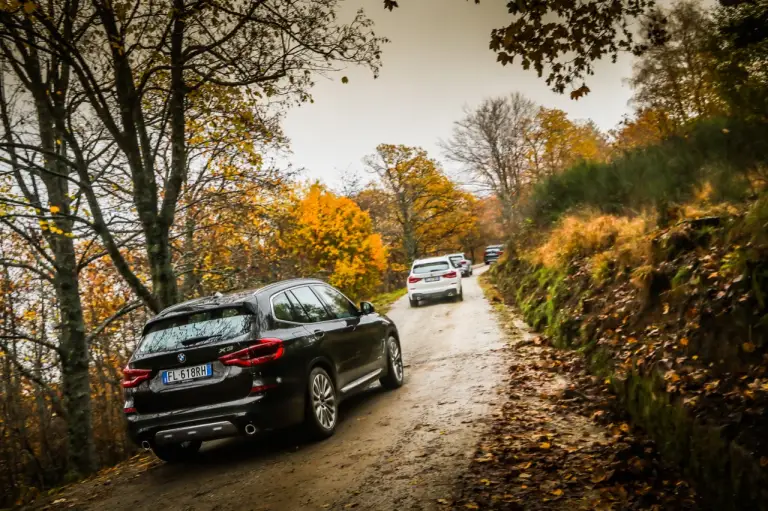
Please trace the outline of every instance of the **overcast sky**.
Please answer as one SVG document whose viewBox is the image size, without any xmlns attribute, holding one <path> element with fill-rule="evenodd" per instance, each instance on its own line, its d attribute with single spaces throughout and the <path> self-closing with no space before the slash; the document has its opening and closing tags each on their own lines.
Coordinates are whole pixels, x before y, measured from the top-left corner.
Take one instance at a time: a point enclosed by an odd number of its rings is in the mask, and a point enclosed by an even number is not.
<svg viewBox="0 0 768 511">
<path fill-rule="evenodd" d="M 315 103 L 295 108 L 288 113 L 284 128 L 292 143 L 291 163 L 306 169 L 305 174 L 310 179 L 318 178 L 332 186 L 338 185 L 340 174 L 348 170 L 363 169 L 362 158 L 374 152 L 380 142 L 424 147 L 432 157 L 444 162 L 437 142 L 450 136 L 453 122 L 461 118 L 464 105 L 475 106 L 485 97 L 502 95 L 518 91 L 540 104 L 565 110 L 574 119 L 592 119 L 604 130 L 614 127 L 630 109 L 628 103 L 632 90 L 622 82 L 631 72 L 631 58 L 627 55 L 616 64 L 601 63 L 589 83 L 592 93 L 578 101 L 553 93 L 534 72 L 524 71 L 516 64 L 504 67 L 495 61 L 496 55 L 488 49 L 491 29 L 502 26 L 510 19 L 502 0 L 487 0 L 478 5 L 464 0 L 401 0 L 399 8 L 392 12 L 384 10 L 382 0 L 344 0 L 340 18 L 345 19 L 362 6 L 375 23 L 375 32 L 392 40 L 383 49 L 383 65 L 378 80 L 362 69 L 350 69 L 326 79 L 321 77 L 313 91 Z M 343 75 L 349 76 L 349 84 L 340 83 Z M 456 171 L 455 166 L 445 164 L 448 171 Z"/>
</svg>

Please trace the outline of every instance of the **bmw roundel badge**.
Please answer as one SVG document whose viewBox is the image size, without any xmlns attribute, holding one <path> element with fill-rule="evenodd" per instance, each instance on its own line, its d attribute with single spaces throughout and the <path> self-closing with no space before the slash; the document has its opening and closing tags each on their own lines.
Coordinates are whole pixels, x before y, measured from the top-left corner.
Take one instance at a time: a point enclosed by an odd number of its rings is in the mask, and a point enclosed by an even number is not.
<svg viewBox="0 0 768 511">
<path fill-rule="evenodd" d="M 184 363 L 186 360 L 186 355 L 183 353 L 179 353 L 178 356 L 178 360 L 180 363 Z"/>
</svg>

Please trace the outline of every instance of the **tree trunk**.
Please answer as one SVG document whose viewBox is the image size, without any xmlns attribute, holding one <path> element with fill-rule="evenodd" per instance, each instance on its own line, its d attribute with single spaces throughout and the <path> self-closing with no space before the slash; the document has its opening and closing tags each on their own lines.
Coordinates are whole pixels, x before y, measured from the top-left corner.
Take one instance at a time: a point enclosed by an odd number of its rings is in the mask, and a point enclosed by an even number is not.
<svg viewBox="0 0 768 511">
<path fill-rule="evenodd" d="M 194 244 L 195 220 L 192 212 L 187 211 L 184 228 L 183 255 L 184 253 L 185 263 L 183 267 L 184 274 L 181 291 L 181 299 L 188 299 L 193 297 L 196 290 L 200 284 L 199 276 L 196 271 L 194 253 Z"/>
<path fill-rule="evenodd" d="M 157 300 L 160 310 L 170 306 L 178 302 L 178 296 L 179 292 L 172 260 L 171 248 L 169 242 L 169 231 L 157 221 L 147 237 L 147 248 L 153 286 L 153 293 Z"/>
<path fill-rule="evenodd" d="M 68 441 L 70 469 L 78 475 L 85 475 L 93 472 L 96 468 L 92 434 L 88 346 L 86 340 L 85 326 L 79 294 L 76 256 L 72 240 L 59 235 L 54 252 L 58 269 L 54 281 L 62 326 L 61 330 L 60 345 L 64 404 L 68 414 Z"/>
<path fill-rule="evenodd" d="M 72 233 L 73 223 L 70 216 L 68 180 L 60 176 L 67 176 L 71 170 L 58 160 L 50 159 L 45 163 L 51 172 L 42 174 L 41 178 L 46 187 L 49 205 L 59 207 L 61 214 L 55 217 L 54 224 L 60 232 L 44 231 L 44 235 L 53 254 L 55 269 L 53 282 L 56 294 L 61 328 L 59 341 L 62 385 L 64 406 L 67 412 L 68 460 L 70 474 L 75 477 L 90 474 L 96 469 L 92 427 L 88 347 L 85 324 L 79 290 L 77 258 L 73 239 L 65 234 Z M 55 136 L 55 128 L 41 91 L 37 89 L 37 109 L 41 146 L 46 150 L 54 153 L 65 152 L 60 139 Z"/>
</svg>

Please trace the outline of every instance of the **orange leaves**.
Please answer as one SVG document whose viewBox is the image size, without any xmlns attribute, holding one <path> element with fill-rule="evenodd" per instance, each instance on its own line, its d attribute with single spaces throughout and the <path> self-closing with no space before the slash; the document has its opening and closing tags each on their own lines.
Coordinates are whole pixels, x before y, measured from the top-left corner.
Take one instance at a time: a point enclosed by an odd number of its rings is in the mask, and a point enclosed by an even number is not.
<svg viewBox="0 0 768 511">
<path fill-rule="evenodd" d="M 385 222 L 395 226 L 388 240 L 409 261 L 420 255 L 427 255 L 449 247 L 459 247 L 463 245 L 462 240 L 477 234 L 476 201 L 472 195 L 462 191 L 422 149 L 400 145 L 381 144 L 377 148 L 377 154 L 366 159 L 367 165 L 379 178 L 381 189 L 380 195 L 386 205 L 384 211 Z"/>
<path fill-rule="evenodd" d="M 667 121 L 665 114 L 659 111 L 646 109 L 640 111 L 631 119 L 625 119 L 621 124 L 618 129 L 611 133 L 615 139 L 614 147 L 619 150 L 628 150 L 634 148 L 655 144 L 662 140 L 664 133 L 664 127 Z"/>
<path fill-rule="evenodd" d="M 328 275 L 328 281 L 353 297 L 357 298 L 370 296 L 379 284 L 381 274 L 386 268 L 386 251 L 380 235 L 374 232 L 371 217 L 349 198 L 337 196 L 316 183 L 311 186 L 304 197 L 296 203 L 290 215 L 292 225 L 280 241 L 282 245 L 300 260 L 301 272 L 306 275 L 319 274 Z"/>
</svg>

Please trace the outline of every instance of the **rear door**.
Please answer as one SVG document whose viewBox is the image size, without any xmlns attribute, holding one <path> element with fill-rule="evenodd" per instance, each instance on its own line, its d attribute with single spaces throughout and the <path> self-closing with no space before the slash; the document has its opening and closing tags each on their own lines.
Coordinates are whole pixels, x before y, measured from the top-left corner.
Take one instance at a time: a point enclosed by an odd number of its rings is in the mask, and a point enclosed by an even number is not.
<svg viewBox="0 0 768 511">
<path fill-rule="evenodd" d="M 346 320 L 335 316 L 308 285 L 290 289 L 288 293 L 292 300 L 301 306 L 309 323 L 305 326 L 317 336 L 322 338 L 322 344 L 328 354 L 332 358 L 336 368 L 339 389 L 357 377 L 360 364 L 360 355 L 358 347 L 353 336 L 348 334 L 353 331 L 353 325 L 348 324 Z"/>
<path fill-rule="evenodd" d="M 252 376 L 250 368 L 226 366 L 218 360 L 223 354 L 240 350 L 250 345 L 255 336 L 256 325 L 255 316 L 247 309 L 240 307 L 223 307 L 170 317 L 149 325 L 129 364 L 132 369 L 151 369 L 149 382 L 128 390 L 133 394 L 134 405 L 139 413 L 155 413 L 222 402 L 246 397 L 251 390 Z"/>
<path fill-rule="evenodd" d="M 445 286 L 445 282 L 441 277 L 445 274 L 458 271 L 451 267 L 451 264 L 447 260 L 443 261 L 436 261 L 425 263 L 419 263 L 415 264 L 412 270 L 412 275 L 421 279 L 418 283 L 418 290 L 427 291 L 433 289 L 441 288 Z"/>
</svg>

